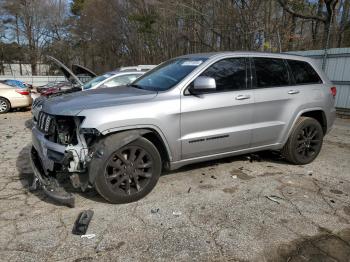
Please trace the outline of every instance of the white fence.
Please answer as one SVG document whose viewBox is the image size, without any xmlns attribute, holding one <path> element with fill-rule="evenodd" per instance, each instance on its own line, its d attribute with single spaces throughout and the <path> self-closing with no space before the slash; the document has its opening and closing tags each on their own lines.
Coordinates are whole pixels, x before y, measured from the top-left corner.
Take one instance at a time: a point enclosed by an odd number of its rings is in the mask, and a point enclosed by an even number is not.
<svg viewBox="0 0 350 262">
<path fill-rule="evenodd" d="M 22 81 L 32 85 L 35 87 L 46 85 L 48 82 L 59 81 L 66 81 L 66 78 L 63 76 L 20 76 L 4 75 L 0 75 L 0 80 L 13 79 Z"/>
</svg>

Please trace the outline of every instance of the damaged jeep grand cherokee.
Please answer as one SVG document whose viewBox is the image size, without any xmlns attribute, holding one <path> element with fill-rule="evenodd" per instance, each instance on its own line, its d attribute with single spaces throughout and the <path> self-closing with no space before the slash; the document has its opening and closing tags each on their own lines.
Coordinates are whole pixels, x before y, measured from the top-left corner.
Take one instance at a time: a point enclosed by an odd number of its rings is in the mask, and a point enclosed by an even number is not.
<svg viewBox="0 0 350 262">
<path fill-rule="evenodd" d="M 36 179 L 48 195 L 60 202 L 74 206 L 74 196 L 63 188 L 60 183 L 62 177 L 69 177 L 73 186 L 84 190 L 93 187 L 108 201 L 115 203 L 126 203 L 138 200 L 146 195 L 154 188 L 163 169 L 172 170 L 191 163 L 264 150 L 281 150 L 283 156 L 293 164 L 307 164 L 314 160 L 320 152 L 324 135 L 330 130 L 335 118 L 334 106 L 336 90 L 311 59 L 290 55 L 241 52 L 226 52 L 183 56 L 165 62 L 147 73 L 128 86 L 75 93 L 49 99 L 44 102 L 32 131 L 33 145 L 31 152 L 31 160 Z"/>
</svg>

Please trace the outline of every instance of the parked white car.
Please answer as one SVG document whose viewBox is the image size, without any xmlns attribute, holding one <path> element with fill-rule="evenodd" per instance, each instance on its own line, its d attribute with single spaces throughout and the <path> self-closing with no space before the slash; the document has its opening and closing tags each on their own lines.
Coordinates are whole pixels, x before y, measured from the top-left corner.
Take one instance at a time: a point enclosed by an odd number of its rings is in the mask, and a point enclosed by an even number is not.
<svg viewBox="0 0 350 262">
<path fill-rule="evenodd" d="M 152 65 L 137 65 L 139 66 L 122 67 L 115 71 L 106 73 L 102 75 L 96 77 L 89 81 L 90 82 L 85 83 L 82 90 L 98 89 L 99 88 L 113 87 L 126 85 L 132 82 L 149 70 L 153 69 L 156 66 Z"/>
</svg>

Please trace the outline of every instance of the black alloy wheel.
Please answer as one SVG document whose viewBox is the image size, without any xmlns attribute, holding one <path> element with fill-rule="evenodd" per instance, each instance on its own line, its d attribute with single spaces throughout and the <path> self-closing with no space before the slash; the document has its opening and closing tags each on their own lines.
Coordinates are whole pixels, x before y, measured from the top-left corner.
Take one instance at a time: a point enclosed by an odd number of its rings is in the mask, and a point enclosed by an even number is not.
<svg viewBox="0 0 350 262">
<path fill-rule="evenodd" d="M 287 142 L 282 149 L 282 153 L 286 159 L 290 162 L 294 164 L 302 164 L 300 165 L 311 163 L 318 155 L 322 147 L 324 134 L 322 128 L 320 124 L 316 119 L 308 117 L 300 117 L 294 127 L 289 137 Z"/>
<path fill-rule="evenodd" d="M 148 152 L 144 149 L 138 146 L 127 146 L 112 154 L 107 163 L 105 170 L 105 176 L 109 186 L 111 190 L 119 194 L 131 195 L 139 192 L 144 189 L 149 182 L 152 175 L 153 163 L 152 158 Z"/>
<path fill-rule="evenodd" d="M 148 140 L 142 137 L 118 149 L 112 144 L 106 144 L 104 155 L 95 162 L 90 164 L 97 165 L 97 174 L 95 182 L 95 186 L 100 195 L 110 202 L 113 203 L 127 203 L 136 201 L 147 195 L 155 186 L 159 178 L 162 167 L 162 163 L 160 155 L 156 147 Z"/>
<path fill-rule="evenodd" d="M 320 151 L 321 144 L 321 140 L 323 136 L 323 134 L 321 134 L 316 126 L 312 124 L 308 124 L 301 129 L 298 134 L 296 147 L 295 149 L 300 158 L 307 160 L 311 158 Z"/>
</svg>

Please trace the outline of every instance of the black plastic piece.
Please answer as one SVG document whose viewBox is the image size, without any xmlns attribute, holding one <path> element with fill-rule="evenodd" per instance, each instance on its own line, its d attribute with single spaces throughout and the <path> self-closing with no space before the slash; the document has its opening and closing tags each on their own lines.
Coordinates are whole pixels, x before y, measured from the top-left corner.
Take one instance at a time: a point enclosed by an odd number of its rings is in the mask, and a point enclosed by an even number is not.
<svg viewBox="0 0 350 262">
<path fill-rule="evenodd" d="M 34 147 L 32 148 L 30 156 L 32 168 L 35 176 L 38 180 L 44 193 L 52 199 L 61 204 L 65 205 L 69 207 L 75 207 L 75 199 L 73 194 L 66 191 L 65 190 L 54 177 L 49 177 L 45 175 L 41 164 L 39 156 Z"/>
<path fill-rule="evenodd" d="M 76 235 L 82 235 L 86 234 L 88 227 L 94 213 L 92 210 L 86 210 L 82 212 L 81 212 L 75 222 L 73 229 L 72 228 L 72 233 Z"/>
</svg>

